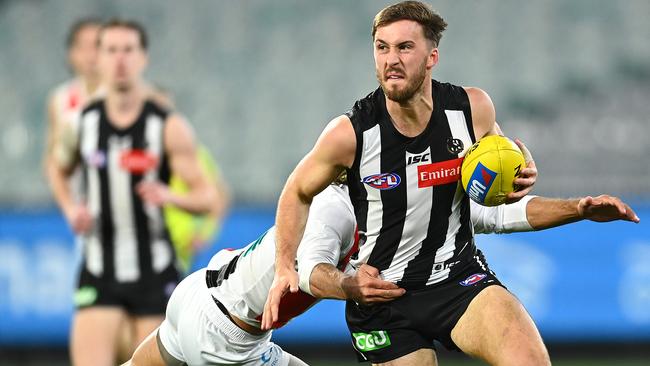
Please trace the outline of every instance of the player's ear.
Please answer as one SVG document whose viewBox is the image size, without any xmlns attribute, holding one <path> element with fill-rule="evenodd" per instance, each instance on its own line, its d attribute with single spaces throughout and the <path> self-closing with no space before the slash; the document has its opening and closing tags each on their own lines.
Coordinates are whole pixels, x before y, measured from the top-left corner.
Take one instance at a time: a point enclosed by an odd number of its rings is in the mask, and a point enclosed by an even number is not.
<svg viewBox="0 0 650 366">
<path fill-rule="evenodd" d="M 146 69 L 148 67 L 149 61 L 149 55 L 147 50 L 143 50 L 143 65 L 142 63 L 143 69 Z"/>
<path fill-rule="evenodd" d="M 426 65 L 427 69 L 430 69 L 437 65 L 439 57 L 438 49 L 437 47 L 433 47 L 430 52 L 427 58 L 427 63 Z"/>
</svg>

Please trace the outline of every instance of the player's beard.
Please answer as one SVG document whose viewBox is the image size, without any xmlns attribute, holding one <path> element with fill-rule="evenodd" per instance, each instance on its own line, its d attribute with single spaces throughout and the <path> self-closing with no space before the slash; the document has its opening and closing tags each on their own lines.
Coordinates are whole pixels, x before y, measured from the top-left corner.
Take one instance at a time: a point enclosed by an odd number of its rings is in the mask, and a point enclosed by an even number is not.
<svg viewBox="0 0 650 366">
<path fill-rule="evenodd" d="M 382 75 L 377 70 L 376 76 L 386 97 L 392 101 L 399 103 L 407 102 L 420 90 L 426 78 L 426 59 L 425 59 L 412 77 L 409 78 L 405 87 L 401 89 L 395 88 L 391 88 L 385 84 L 386 82 Z"/>
<path fill-rule="evenodd" d="M 130 91 L 133 87 L 133 83 L 129 81 L 119 81 L 114 84 L 115 86 L 115 90 L 120 93 L 126 93 Z"/>
</svg>

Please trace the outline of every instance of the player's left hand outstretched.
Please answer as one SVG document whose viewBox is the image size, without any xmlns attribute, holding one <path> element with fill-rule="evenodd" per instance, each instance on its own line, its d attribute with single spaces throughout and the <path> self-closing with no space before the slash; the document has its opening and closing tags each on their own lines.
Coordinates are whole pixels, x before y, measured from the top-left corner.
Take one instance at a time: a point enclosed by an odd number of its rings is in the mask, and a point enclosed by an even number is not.
<svg viewBox="0 0 650 366">
<path fill-rule="evenodd" d="M 261 328 L 263 330 L 270 330 L 279 317 L 279 307 L 281 299 L 288 291 L 294 293 L 298 291 L 299 276 L 295 269 L 291 268 L 277 268 L 275 274 L 274 279 L 265 303 L 264 310 L 262 315 Z"/>
<path fill-rule="evenodd" d="M 532 155 L 525 145 L 519 139 L 515 139 L 515 142 L 519 147 L 523 153 L 526 164 L 526 168 L 522 169 L 519 176 L 514 180 L 514 184 L 519 187 L 517 190 L 508 194 L 506 199 L 506 203 L 512 203 L 518 201 L 531 192 L 536 181 L 538 172 Z"/>
<path fill-rule="evenodd" d="M 588 196 L 580 200 L 578 204 L 578 213 L 585 219 L 597 222 L 607 222 L 617 220 L 623 220 L 637 223 L 641 221 L 632 208 L 621 200 L 619 198 L 607 195 L 599 195 L 601 196 L 594 197 Z"/>
</svg>

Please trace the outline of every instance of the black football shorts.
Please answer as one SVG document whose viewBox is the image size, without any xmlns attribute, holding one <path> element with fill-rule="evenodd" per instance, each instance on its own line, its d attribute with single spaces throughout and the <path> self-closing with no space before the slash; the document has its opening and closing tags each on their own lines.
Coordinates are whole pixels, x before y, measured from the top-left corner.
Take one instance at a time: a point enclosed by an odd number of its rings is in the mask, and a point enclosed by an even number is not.
<svg viewBox="0 0 650 366">
<path fill-rule="evenodd" d="M 434 339 L 450 350 L 459 350 L 451 338 L 451 331 L 464 313 L 472 299 L 487 286 L 498 285 L 504 287 L 488 267 L 481 252 L 478 249 L 476 255 L 465 265 L 463 270 L 442 282 L 421 289 L 408 291 L 401 297 L 393 301 L 369 306 L 359 305 L 349 300 L 346 305 L 346 320 L 359 361 L 370 361 L 374 363 L 388 362 L 423 348 L 434 349 Z"/>
</svg>

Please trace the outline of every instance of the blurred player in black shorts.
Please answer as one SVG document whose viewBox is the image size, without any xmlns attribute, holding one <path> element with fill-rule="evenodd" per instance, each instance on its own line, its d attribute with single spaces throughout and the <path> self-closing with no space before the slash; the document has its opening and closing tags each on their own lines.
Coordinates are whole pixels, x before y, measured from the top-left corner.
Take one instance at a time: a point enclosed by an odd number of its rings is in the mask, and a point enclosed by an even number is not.
<svg viewBox="0 0 650 366">
<path fill-rule="evenodd" d="M 174 205 L 190 212 L 207 213 L 215 195 L 214 188 L 199 169 L 192 131 L 186 121 L 153 96 L 141 76 L 147 64 L 147 36 L 142 26 L 135 22 L 117 20 L 105 23 L 99 31 L 98 64 L 106 95 L 90 103 L 81 114 L 76 142 L 65 146 L 76 159 L 69 165 L 51 165 L 48 174 L 57 201 L 72 229 L 83 237 L 83 261 L 75 303 L 78 309 L 74 318 L 71 340 L 72 361 L 74 365 L 115 365 L 115 345 L 120 325 L 127 316 L 133 319 L 135 328 L 134 343 L 138 343 L 162 322 L 167 300 L 179 280 L 176 259 L 163 218 L 161 205 Z M 72 199 L 65 177 L 78 165 L 82 168 L 84 200 L 80 203 Z M 187 194 L 181 196 L 170 192 L 167 183 L 172 172 L 180 177 L 189 187 Z"/>
</svg>

